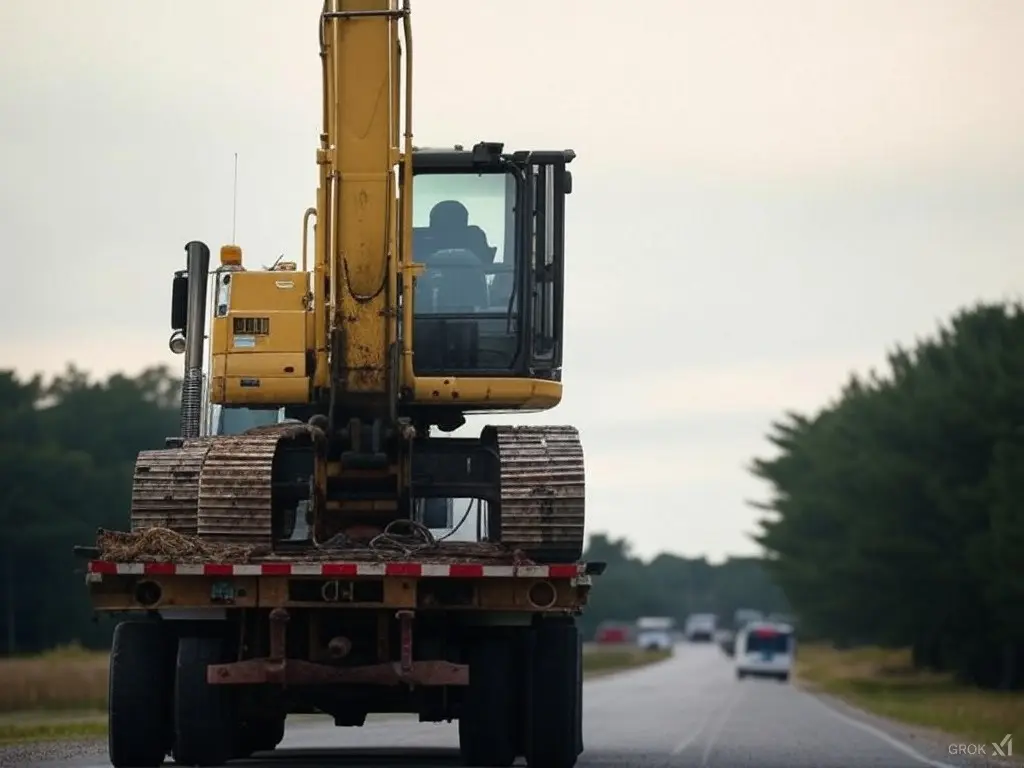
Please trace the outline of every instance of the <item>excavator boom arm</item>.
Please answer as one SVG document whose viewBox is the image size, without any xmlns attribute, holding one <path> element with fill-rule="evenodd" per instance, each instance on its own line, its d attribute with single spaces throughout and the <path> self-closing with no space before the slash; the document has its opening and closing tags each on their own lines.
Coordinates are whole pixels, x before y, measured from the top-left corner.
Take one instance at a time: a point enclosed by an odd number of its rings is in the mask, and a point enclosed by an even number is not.
<svg viewBox="0 0 1024 768">
<path fill-rule="evenodd" d="M 317 276 L 314 301 L 324 307 L 319 320 L 318 368 L 320 385 L 330 387 L 332 404 L 344 396 L 346 407 L 372 414 L 390 408 L 396 396 L 393 346 L 397 343 L 398 304 L 397 295 L 399 224 L 396 165 L 399 161 L 399 118 L 402 88 L 398 38 L 409 8 L 399 9 L 393 0 L 326 0 L 320 22 L 321 55 L 323 64 L 324 124 L 318 161 L 322 174 L 317 210 Z M 324 380 L 323 372 L 329 372 L 330 382 Z M 404 182 L 411 187 L 411 175 Z"/>
</svg>

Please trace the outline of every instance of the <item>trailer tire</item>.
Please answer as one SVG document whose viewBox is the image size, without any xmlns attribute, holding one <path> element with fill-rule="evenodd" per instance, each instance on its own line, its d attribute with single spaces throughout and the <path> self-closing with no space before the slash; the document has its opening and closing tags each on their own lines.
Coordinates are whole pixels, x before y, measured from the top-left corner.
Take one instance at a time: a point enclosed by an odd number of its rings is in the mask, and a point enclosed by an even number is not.
<svg viewBox="0 0 1024 768">
<path fill-rule="evenodd" d="M 268 752 L 276 749 L 284 737 L 285 727 L 285 717 L 278 718 L 264 718 L 251 720 L 243 724 L 240 730 L 239 745 L 237 756 L 241 758 L 246 758 L 257 752 Z"/>
<path fill-rule="evenodd" d="M 512 694 L 513 698 L 514 745 L 517 756 L 525 756 L 526 752 L 527 726 L 526 717 L 528 709 L 529 684 L 528 684 L 533 646 L 532 627 L 517 627 L 510 630 L 513 638 L 514 657 Z"/>
<path fill-rule="evenodd" d="M 155 768 L 164 762 L 167 742 L 166 725 L 169 713 L 165 709 L 169 700 L 171 676 L 165 662 L 166 634 L 160 622 L 148 620 L 121 621 L 115 628 L 110 655 L 108 687 L 108 748 L 111 764 L 116 768 Z"/>
<path fill-rule="evenodd" d="M 207 665 L 224 662 L 223 643 L 219 636 L 183 637 L 179 639 L 175 680 L 174 713 L 175 735 L 174 759 L 178 765 L 211 767 L 222 765 L 235 756 L 237 723 L 234 715 L 230 693 L 226 686 L 211 685 L 207 684 Z"/>
<path fill-rule="evenodd" d="M 577 663 L 577 704 L 575 708 L 576 716 L 576 753 L 578 757 L 584 750 L 583 739 L 583 695 L 582 691 L 583 677 L 583 667 L 582 663 L 583 657 L 582 645 L 583 645 L 582 635 L 577 630 L 577 649 L 576 653 Z"/>
<path fill-rule="evenodd" d="M 582 750 L 582 696 L 581 645 L 578 632 L 573 619 L 542 619 L 534 629 L 535 639 L 530 673 L 527 718 L 526 763 L 534 768 L 573 768 Z"/>
<path fill-rule="evenodd" d="M 514 659 L 514 647 L 508 634 L 500 631 L 483 632 L 471 643 L 469 657 L 469 684 L 466 689 L 459 717 L 459 736 L 461 757 L 464 765 L 484 768 L 507 768 L 513 764 L 517 755 L 515 732 L 515 702 L 512 673 Z"/>
</svg>

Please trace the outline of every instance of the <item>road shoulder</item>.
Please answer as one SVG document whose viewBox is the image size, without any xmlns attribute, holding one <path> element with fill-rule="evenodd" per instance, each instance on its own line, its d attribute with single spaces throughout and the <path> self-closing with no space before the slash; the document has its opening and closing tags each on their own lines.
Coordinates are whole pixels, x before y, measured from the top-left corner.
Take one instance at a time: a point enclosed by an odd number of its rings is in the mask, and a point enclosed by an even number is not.
<svg viewBox="0 0 1024 768">
<path fill-rule="evenodd" d="M 906 723 L 876 714 L 844 699 L 840 696 L 823 691 L 810 684 L 797 682 L 795 688 L 829 712 L 834 716 L 902 752 L 919 764 L 942 768 L 949 766 L 971 766 L 1016 767 L 1024 765 L 1024 760 L 993 757 L 990 745 L 984 757 L 965 752 L 978 752 L 977 745 L 961 736 L 947 733 L 938 729 Z"/>
</svg>

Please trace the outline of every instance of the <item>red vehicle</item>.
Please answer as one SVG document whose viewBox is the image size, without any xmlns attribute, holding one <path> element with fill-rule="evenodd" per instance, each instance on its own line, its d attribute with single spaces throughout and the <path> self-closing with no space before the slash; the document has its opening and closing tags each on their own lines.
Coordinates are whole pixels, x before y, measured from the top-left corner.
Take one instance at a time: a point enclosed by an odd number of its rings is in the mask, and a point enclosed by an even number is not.
<svg viewBox="0 0 1024 768">
<path fill-rule="evenodd" d="M 595 635 L 595 642 L 599 644 L 624 644 L 630 642 L 630 628 L 624 625 L 602 625 L 598 629 Z"/>
</svg>

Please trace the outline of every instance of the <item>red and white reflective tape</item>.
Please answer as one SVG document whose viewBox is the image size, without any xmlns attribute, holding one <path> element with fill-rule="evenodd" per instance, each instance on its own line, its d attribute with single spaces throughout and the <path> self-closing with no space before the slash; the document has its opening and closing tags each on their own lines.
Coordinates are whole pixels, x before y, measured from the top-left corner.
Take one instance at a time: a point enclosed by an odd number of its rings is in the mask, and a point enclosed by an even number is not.
<svg viewBox="0 0 1024 768">
<path fill-rule="evenodd" d="M 193 564 L 166 562 L 120 563 L 93 560 L 88 563 L 88 573 L 106 575 L 195 576 L 266 576 L 377 577 L 390 576 L 420 578 L 483 578 L 487 577 L 510 578 L 574 579 L 585 574 L 585 564 L 548 565 L 526 565 L 442 564 L 399 562 L 377 563 L 349 562 L 300 563 L 286 562 L 269 562 L 254 564 Z"/>
</svg>

